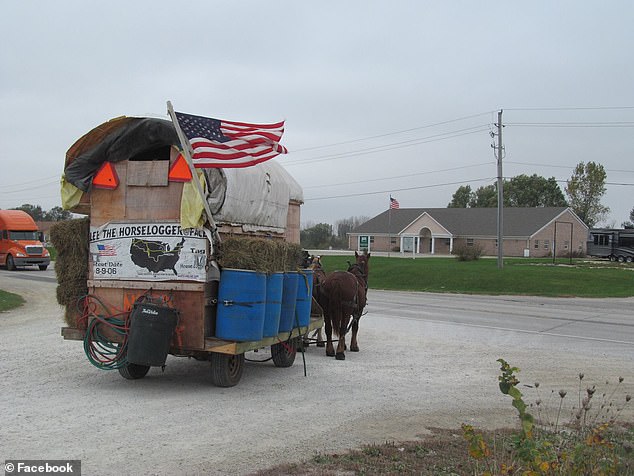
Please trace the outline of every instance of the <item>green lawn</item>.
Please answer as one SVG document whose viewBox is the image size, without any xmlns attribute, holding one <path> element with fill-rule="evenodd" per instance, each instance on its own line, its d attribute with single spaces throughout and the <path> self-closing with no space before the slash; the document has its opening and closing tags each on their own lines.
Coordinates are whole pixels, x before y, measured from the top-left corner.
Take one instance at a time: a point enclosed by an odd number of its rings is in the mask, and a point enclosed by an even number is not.
<svg viewBox="0 0 634 476">
<path fill-rule="evenodd" d="M 503 269 L 497 269 L 497 259 L 483 259 L 465 262 L 452 258 L 424 258 L 416 259 L 379 257 L 373 256 L 370 261 L 369 287 L 377 289 L 500 295 L 501 294 L 520 295 L 598 297 L 625 297 L 634 296 L 634 265 L 613 263 L 607 261 L 575 259 L 571 267 L 569 260 L 559 259 L 555 266 L 551 259 L 505 259 Z M 354 254 L 348 257 L 336 256 L 323 256 L 321 260 L 326 271 L 343 270 L 347 269 L 347 261 L 354 261 Z"/>
<path fill-rule="evenodd" d="M 24 299 L 19 295 L 0 290 L 0 312 L 6 311 L 20 306 L 24 303 Z"/>
</svg>

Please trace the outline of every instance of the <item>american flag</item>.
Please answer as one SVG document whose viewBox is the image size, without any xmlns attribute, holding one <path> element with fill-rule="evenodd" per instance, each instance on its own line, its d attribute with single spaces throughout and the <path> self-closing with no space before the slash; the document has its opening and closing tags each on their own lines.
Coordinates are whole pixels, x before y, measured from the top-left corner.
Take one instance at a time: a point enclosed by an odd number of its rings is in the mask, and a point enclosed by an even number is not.
<svg viewBox="0 0 634 476">
<path fill-rule="evenodd" d="M 237 168 L 251 166 L 288 152 L 286 148 L 278 143 L 284 131 L 284 121 L 273 124 L 253 124 L 221 120 L 175 112 L 177 120 L 183 132 L 191 144 L 193 151 L 193 165 L 198 168 Z"/>
<path fill-rule="evenodd" d="M 400 205 L 398 201 L 394 198 L 390 196 L 390 204 L 389 208 L 392 209 L 399 209 L 400 207 Z"/>
<path fill-rule="evenodd" d="M 117 252 L 117 248 L 113 245 L 107 244 L 97 244 L 98 255 L 101 256 L 116 256 Z"/>
</svg>

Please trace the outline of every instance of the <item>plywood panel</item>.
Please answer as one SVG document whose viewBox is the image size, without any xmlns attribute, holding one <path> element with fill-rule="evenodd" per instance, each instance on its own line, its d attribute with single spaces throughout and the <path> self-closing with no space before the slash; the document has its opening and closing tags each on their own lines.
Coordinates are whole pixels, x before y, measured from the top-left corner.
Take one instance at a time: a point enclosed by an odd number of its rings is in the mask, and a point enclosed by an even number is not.
<svg viewBox="0 0 634 476">
<path fill-rule="evenodd" d="M 169 160 L 154 160 L 152 161 L 128 161 L 128 166 L 126 182 L 127 186 L 161 186 L 166 187 L 168 184 Z"/>
<path fill-rule="evenodd" d="M 113 164 L 119 179 L 119 186 L 114 190 L 93 188 L 90 193 L 91 203 L 91 226 L 100 226 L 111 221 L 115 221 L 125 217 L 126 188 L 125 184 L 127 179 L 127 161 L 121 161 Z"/>
</svg>

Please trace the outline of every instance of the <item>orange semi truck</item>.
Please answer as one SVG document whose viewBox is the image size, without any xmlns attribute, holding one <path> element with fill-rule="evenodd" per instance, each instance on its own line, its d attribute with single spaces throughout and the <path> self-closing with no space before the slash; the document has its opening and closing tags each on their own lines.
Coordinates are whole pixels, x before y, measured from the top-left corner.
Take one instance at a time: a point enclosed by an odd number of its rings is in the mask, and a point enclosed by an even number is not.
<svg viewBox="0 0 634 476">
<path fill-rule="evenodd" d="M 0 266 L 4 266 L 11 271 L 20 266 L 37 265 L 40 270 L 46 270 L 50 262 L 50 255 L 48 251 L 40 240 L 41 235 L 35 222 L 31 216 L 25 212 L 20 210 L 0 210 Z"/>
</svg>

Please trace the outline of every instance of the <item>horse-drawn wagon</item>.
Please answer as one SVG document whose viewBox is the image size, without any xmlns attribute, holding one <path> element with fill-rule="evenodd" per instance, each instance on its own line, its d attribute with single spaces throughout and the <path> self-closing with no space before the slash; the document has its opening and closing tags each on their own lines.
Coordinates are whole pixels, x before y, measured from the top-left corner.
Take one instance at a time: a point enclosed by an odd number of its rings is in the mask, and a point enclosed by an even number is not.
<svg viewBox="0 0 634 476">
<path fill-rule="evenodd" d="M 270 346 L 272 362 L 278 367 L 292 366 L 302 336 L 324 324 L 322 310 L 312 297 L 312 271 L 300 268 L 302 254 L 299 245 L 299 211 L 302 200 L 301 188 L 280 165 L 271 160 L 245 169 L 220 168 L 194 169 L 172 122 L 157 119 L 121 117 L 105 123 L 80 138 L 67 152 L 62 187 L 63 207 L 88 216 L 54 228 L 51 236 L 59 253 L 56 269 L 58 277 L 58 302 L 66 306 L 64 339 L 83 341 L 85 353 L 91 363 L 102 369 L 116 369 L 127 379 L 143 378 L 152 366 L 164 367 L 168 354 L 211 361 L 213 384 L 226 387 L 236 385 L 241 378 L 246 352 Z"/>
</svg>

